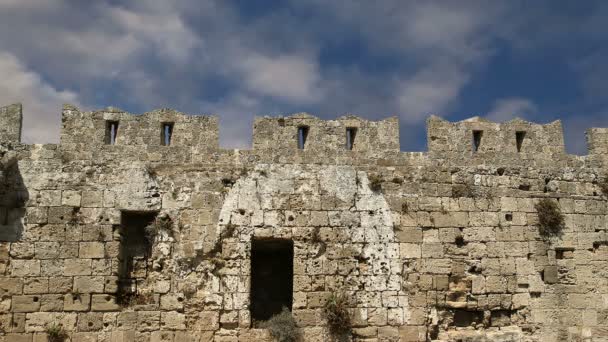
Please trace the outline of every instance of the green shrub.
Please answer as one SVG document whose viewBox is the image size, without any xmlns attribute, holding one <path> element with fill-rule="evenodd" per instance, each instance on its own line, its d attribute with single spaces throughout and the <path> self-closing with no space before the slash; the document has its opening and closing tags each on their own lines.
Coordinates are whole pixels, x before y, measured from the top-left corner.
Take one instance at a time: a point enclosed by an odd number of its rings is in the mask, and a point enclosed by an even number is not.
<svg viewBox="0 0 608 342">
<path fill-rule="evenodd" d="M 564 227 L 564 217 L 560 210 L 559 206 L 556 201 L 551 200 L 547 198 L 542 198 L 535 206 L 536 212 L 537 210 L 539 221 L 539 233 L 543 238 L 547 238 L 560 235 L 562 230 Z"/>
<path fill-rule="evenodd" d="M 67 340 L 68 336 L 67 332 L 65 330 L 62 325 L 58 325 L 54 323 L 46 327 L 46 330 L 48 342 L 63 342 Z"/>
<path fill-rule="evenodd" d="M 468 197 L 471 198 L 475 197 L 475 191 L 471 185 L 467 184 L 456 184 L 452 186 L 452 198 Z"/>
<path fill-rule="evenodd" d="M 334 335 L 344 335 L 350 333 L 351 329 L 351 318 L 347 306 L 347 296 L 342 293 L 332 293 L 327 299 L 324 306 L 324 312 L 330 331 Z"/>
<path fill-rule="evenodd" d="M 603 180 L 598 183 L 598 185 L 601 191 L 604 195 L 608 197 L 608 176 L 603 179 Z"/>
<path fill-rule="evenodd" d="M 284 306 L 282 310 L 279 314 L 273 316 L 267 321 L 260 324 L 260 328 L 268 329 L 271 335 L 276 341 L 281 342 L 294 342 L 300 340 L 300 332 L 293 317 L 291 312 Z"/>
<path fill-rule="evenodd" d="M 383 180 L 382 177 L 376 174 L 371 174 L 367 177 L 369 178 L 369 188 L 374 192 L 378 192 L 382 190 L 382 184 Z"/>
</svg>

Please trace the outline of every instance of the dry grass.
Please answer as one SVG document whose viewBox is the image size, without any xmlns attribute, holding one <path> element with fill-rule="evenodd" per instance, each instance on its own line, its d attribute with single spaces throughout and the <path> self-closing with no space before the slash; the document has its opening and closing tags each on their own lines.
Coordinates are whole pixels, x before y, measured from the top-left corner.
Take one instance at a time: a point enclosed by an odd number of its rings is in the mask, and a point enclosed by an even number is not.
<svg viewBox="0 0 608 342">
<path fill-rule="evenodd" d="M 604 195 L 608 197 L 608 176 L 603 179 L 603 180 L 598 183 L 598 185 L 601 191 Z"/>
<path fill-rule="evenodd" d="M 273 316 L 267 321 L 260 324 L 260 328 L 268 329 L 271 335 L 276 341 L 281 342 L 291 342 L 300 341 L 301 335 L 299 330 L 293 317 L 291 312 L 284 306 L 282 310 L 279 314 Z"/>
<path fill-rule="evenodd" d="M 332 293 L 327 299 L 324 306 L 324 313 L 331 333 L 336 336 L 342 336 L 350 333 L 352 327 L 350 314 L 347 307 L 347 296 L 343 293 Z"/>
<path fill-rule="evenodd" d="M 539 233 L 544 238 L 548 238 L 561 235 L 561 233 L 564 227 L 564 217 L 560 210 L 559 206 L 557 202 L 543 197 L 535 206 L 536 211 L 537 210 L 539 221 Z"/>
<path fill-rule="evenodd" d="M 378 192 L 382 190 L 382 184 L 383 180 L 382 177 L 376 174 L 371 174 L 367 177 L 369 178 L 369 188 L 374 192 Z"/>
<path fill-rule="evenodd" d="M 48 342 L 63 342 L 67 340 L 68 336 L 67 332 L 65 330 L 62 325 L 58 325 L 54 323 L 46 327 L 45 331 L 47 335 L 47 338 Z"/>
<path fill-rule="evenodd" d="M 475 197 L 475 191 L 471 185 L 467 184 L 456 184 L 452 186 L 452 198 L 468 197 L 471 198 Z"/>
</svg>

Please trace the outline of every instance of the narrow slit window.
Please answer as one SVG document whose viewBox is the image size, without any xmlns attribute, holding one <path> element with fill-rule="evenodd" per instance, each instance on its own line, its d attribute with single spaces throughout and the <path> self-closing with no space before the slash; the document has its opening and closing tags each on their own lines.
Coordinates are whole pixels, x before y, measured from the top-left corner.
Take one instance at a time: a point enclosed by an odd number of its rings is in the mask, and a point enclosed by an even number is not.
<svg viewBox="0 0 608 342">
<path fill-rule="evenodd" d="M 113 145 L 116 143 L 116 139 L 118 131 L 118 126 L 119 122 L 117 121 L 107 121 L 106 124 L 106 134 L 105 136 L 106 144 Z"/>
<path fill-rule="evenodd" d="M 356 128 L 347 128 L 346 131 L 346 149 L 349 150 L 353 150 L 355 138 L 357 130 Z"/>
<path fill-rule="evenodd" d="M 171 145 L 171 141 L 173 136 L 173 130 L 174 124 L 172 123 L 163 123 L 162 125 L 161 138 L 161 145 L 166 146 L 167 146 Z"/>
<path fill-rule="evenodd" d="M 307 137 L 309 131 L 309 127 L 305 126 L 302 126 L 298 127 L 298 148 L 300 149 L 304 149 L 306 143 Z"/>
<path fill-rule="evenodd" d="M 265 321 L 279 313 L 285 308 L 291 311 L 293 300 L 293 241 L 280 239 L 254 239 L 252 242 L 251 257 L 251 290 L 250 295 L 251 309 L 251 317 L 253 322 Z"/>
<path fill-rule="evenodd" d="M 479 130 L 474 130 L 473 133 L 473 151 L 476 152 L 479 150 L 481 144 L 482 134 L 483 136 L 483 131 Z"/>
<path fill-rule="evenodd" d="M 516 134 L 516 142 L 517 152 L 521 152 L 522 147 L 523 143 L 526 133 L 525 131 L 517 131 Z"/>
</svg>

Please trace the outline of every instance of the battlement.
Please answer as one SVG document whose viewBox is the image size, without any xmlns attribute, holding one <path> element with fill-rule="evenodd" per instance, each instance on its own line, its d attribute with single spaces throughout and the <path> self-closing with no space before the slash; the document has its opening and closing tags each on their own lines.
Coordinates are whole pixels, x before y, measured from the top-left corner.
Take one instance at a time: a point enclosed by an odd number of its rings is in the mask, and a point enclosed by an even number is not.
<svg viewBox="0 0 608 342">
<path fill-rule="evenodd" d="M 589 154 L 600 155 L 608 155 L 608 128 L 592 128 L 586 131 L 588 150 L 589 148 Z"/>
<path fill-rule="evenodd" d="M 0 109 L 0 142 L 20 142 L 21 138 L 22 126 L 22 108 L 21 104 L 13 104 L 8 106 L 2 107 Z"/>
<path fill-rule="evenodd" d="M 88 149 L 108 145 L 157 147 L 161 146 L 194 147 L 208 149 L 217 149 L 219 145 L 219 127 L 218 118 L 214 116 L 194 115 L 189 115 L 169 109 L 161 109 L 139 115 L 131 114 L 116 108 L 109 107 L 105 109 L 91 112 L 83 112 L 73 106 L 65 105 L 62 112 L 62 125 L 60 143 L 77 149 Z"/>
<path fill-rule="evenodd" d="M 334 120 L 322 120 L 304 112 L 286 117 L 261 117 L 255 119 L 253 131 L 253 150 L 271 151 L 280 154 L 291 154 L 298 150 L 310 151 L 314 153 L 321 153 L 331 151 L 354 151 L 362 154 L 390 152 L 399 152 L 399 127 L 397 118 L 393 117 L 378 121 L 368 121 L 355 116 L 347 115 Z"/>
<path fill-rule="evenodd" d="M 184 151 L 219 151 L 219 121 L 216 116 L 202 115 L 190 115 L 170 109 L 159 109 L 139 115 L 111 107 L 95 111 L 82 111 L 72 105 L 65 105 L 62 112 L 62 124 L 60 143 L 64 150 L 81 151 L 106 151 L 108 146 L 113 150 L 161 149 L 167 146 L 180 148 Z M 254 118 L 252 150 L 275 156 L 336 156 L 343 158 L 356 156 L 393 159 L 400 151 L 398 117 L 392 117 L 376 121 L 366 120 L 349 114 L 333 120 L 324 120 L 306 113 L 300 113 L 289 116 L 273 117 L 267 116 Z M 475 117 L 457 122 L 451 122 L 432 115 L 427 121 L 428 152 L 430 156 L 445 159 L 460 159 L 473 158 L 491 160 L 514 158 L 530 160 L 566 156 L 562 124 L 559 120 L 546 124 L 537 124 L 517 118 L 503 123 L 495 123 L 479 117 Z M 21 137 L 22 109 L 20 103 L 0 108 L 0 142 L 19 142 Z M 608 128 L 593 128 L 586 132 L 590 155 L 605 156 L 608 152 Z"/>
<path fill-rule="evenodd" d="M 431 116 L 427 121 L 427 135 L 429 152 L 436 155 L 444 156 L 449 154 L 461 156 L 475 156 L 491 157 L 497 154 L 516 156 L 528 159 L 532 159 L 539 156 L 565 155 L 562 123 L 558 120 L 545 125 L 532 123 L 518 118 L 502 123 L 495 123 L 479 117 L 475 117 L 457 122 L 449 122 L 436 116 Z"/>
</svg>

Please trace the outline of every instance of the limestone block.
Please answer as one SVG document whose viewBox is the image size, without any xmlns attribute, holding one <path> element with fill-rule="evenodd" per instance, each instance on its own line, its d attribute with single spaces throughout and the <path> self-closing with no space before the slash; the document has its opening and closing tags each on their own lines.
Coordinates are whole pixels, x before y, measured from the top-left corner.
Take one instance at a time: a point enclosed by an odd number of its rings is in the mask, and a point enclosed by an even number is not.
<svg viewBox="0 0 608 342">
<path fill-rule="evenodd" d="M 48 278 L 41 278 L 37 277 L 35 278 L 25 278 L 24 283 L 24 289 L 23 287 L 24 294 L 40 294 L 49 292 L 49 282 Z"/>
<path fill-rule="evenodd" d="M 64 206 L 80 207 L 81 205 L 81 193 L 80 191 L 72 190 L 63 190 L 62 192 L 61 205 Z"/>
<path fill-rule="evenodd" d="M 104 249 L 105 245 L 101 242 L 80 242 L 79 247 L 79 257 L 88 259 L 95 258 L 103 258 L 105 253 Z"/>
<path fill-rule="evenodd" d="M 23 293 L 23 279 L 19 278 L 14 278 L 0 277 L 0 296 L 5 296 L 18 295 Z"/>
<path fill-rule="evenodd" d="M 64 259 L 64 275 L 69 276 L 86 275 L 90 275 L 92 271 L 91 263 L 91 259 Z"/>
<path fill-rule="evenodd" d="M 100 293 L 104 292 L 104 276 L 74 276 L 74 282 L 73 289 L 74 287 L 74 292 L 79 293 Z"/>
<path fill-rule="evenodd" d="M 74 331 L 76 326 L 77 316 L 75 313 L 51 313 L 37 312 L 33 313 L 27 314 L 26 319 L 26 324 L 25 328 L 27 332 L 44 332 L 48 326 L 54 324 L 61 325 L 65 330 L 69 332 Z"/>
<path fill-rule="evenodd" d="M 38 206 L 61 206 L 61 190 L 42 190 L 38 192 L 35 200 Z"/>
<path fill-rule="evenodd" d="M 137 323 L 139 331 L 154 331 L 160 329 L 160 311 L 138 311 L 137 314 Z"/>
<path fill-rule="evenodd" d="M 64 307 L 64 300 L 63 295 L 59 294 L 44 294 L 40 296 L 40 311 L 45 312 L 62 311 Z"/>
<path fill-rule="evenodd" d="M 167 293 L 169 294 L 162 295 L 160 298 L 160 306 L 162 310 L 174 310 L 179 311 L 183 310 L 183 306 L 184 298 L 183 294 Z"/>
<path fill-rule="evenodd" d="M 105 294 L 93 294 L 91 300 L 91 311 L 115 311 L 120 310 L 120 306 L 117 304 L 114 296 Z"/>
<path fill-rule="evenodd" d="M 40 260 L 13 260 L 11 263 L 11 275 L 16 277 L 39 276 L 41 271 L 40 266 Z"/>
<path fill-rule="evenodd" d="M 76 220 L 76 213 L 74 207 L 60 206 L 50 207 L 48 211 L 48 223 L 53 224 L 61 224 L 73 222 Z"/>
<path fill-rule="evenodd" d="M 399 249 L 400 253 L 400 257 L 403 258 L 409 259 L 410 258 L 420 258 L 421 256 L 421 245 L 417 244 L 407 243 L 401 243 Z"/>
<path fill-rule="evenodd" d="M 168 312 L 161 312 L 161 328 L 171 330 L 186 330 L 186 316 L 182 313 L 172 311 Z"/>
<path fill-rule="evenodd" d="M 26 313 L 31 312 L 37 312 L 40 308 L 40 296 L 34 295 L 26 295 L 22 296 L 12 296 L 12 303 L 11 312 L 22 312 Z"/>
<path fill-rule="evenodd" d="M 68 293 L 63 296 L 63 303 L 65 311 L 88 311 L 91 306 L 91 298 L 89 294 L 73 293 Z"/>
<path fill-rule="evenodd" d="M 12 258 L 19 259 L 31 259 L 34 255 L 35 251 L 33 243 L 12 243 L 10 247 L 10 254 L 9 254 Z"/>
<path fill-rule="evenodd" d="M 189 327 L 192 331 L 213 331 L 219 329 L 219 311 L 198 311 L 198 316 L 195 320 L 193 326 Z"/>
<path fill-rule="evenodd" d="M 27 223 L 30 224 L 44 224 L 48 222 L 48 207 L 29 207 L 27 210 Z"/>
<path fill-rule="evenodd" d="M 81 202 L 81 206 L 85 208 L 88 207 L 103 207 L 103 191 L 83 191 L 82 194 Z"/>
</svg>

